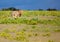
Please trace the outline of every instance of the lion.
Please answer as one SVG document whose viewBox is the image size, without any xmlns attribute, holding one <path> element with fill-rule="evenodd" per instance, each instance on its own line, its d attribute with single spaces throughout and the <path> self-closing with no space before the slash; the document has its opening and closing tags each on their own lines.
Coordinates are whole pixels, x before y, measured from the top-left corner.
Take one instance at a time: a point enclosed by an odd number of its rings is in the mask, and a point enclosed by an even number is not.
<svg viewBox="0 0 60 42">
<path fill-rule="evenodd" d="M 17 11 L 12 11 L 11 14 L 12 17 L 16 19 L 17 18 L 21 17 L 21 16 L 23 12 L 22 10 L 15 10 Z"/>
</svg>

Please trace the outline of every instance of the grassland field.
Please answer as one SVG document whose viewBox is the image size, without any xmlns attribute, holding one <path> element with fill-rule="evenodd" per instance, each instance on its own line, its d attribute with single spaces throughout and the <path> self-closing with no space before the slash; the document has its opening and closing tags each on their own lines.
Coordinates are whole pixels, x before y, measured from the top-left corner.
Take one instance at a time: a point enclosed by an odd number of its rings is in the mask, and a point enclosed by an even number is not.
<svg viewBox="0 0 60 42">
<path fill-rule="evenodd" d="M 60 42 L 60 11 L 25 11 L 24 9 L 22 16 L 16 19 L 13 19 L 11 16 L 11 11 L 0 11 L 0 42 Z"/>
</svg>

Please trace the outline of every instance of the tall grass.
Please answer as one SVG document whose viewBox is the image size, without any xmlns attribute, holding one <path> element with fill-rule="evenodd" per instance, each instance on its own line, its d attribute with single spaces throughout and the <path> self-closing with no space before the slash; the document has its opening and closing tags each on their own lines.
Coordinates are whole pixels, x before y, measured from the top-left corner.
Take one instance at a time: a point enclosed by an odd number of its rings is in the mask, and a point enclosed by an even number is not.
<svg viewBox="0 0 60 42">
<path fill-rule="evenodd" d="M 18 19 L 13 19 L 11 16 L 11 11 L 0 11 L 0 24 L 22 24 L 20 23 L 27 24 L 35 25 L 38 24 L 47 24 L 60 25 L 59 21 L 60 23 L 60 11 L 24 11 L 21 17 L 17 18 Z M 58 18 L 54 18 L 53 20 L 42 20 L 38 17 L 41 16 L 56 16 Z"/>
</svg>

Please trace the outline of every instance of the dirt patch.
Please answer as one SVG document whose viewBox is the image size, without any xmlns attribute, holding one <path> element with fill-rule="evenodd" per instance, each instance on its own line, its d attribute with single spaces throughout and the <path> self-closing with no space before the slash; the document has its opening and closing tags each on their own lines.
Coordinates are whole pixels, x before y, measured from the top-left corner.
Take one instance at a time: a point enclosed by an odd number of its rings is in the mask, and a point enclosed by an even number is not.
<svg viewBox="0 0 60 42">
<path fill-rule="evenodd" d="M 7 32 L 10 33 L 11 35 L 15 37 L 17 32 L 18 33 L 18 32 L 22 32 L 23 29 L 23 34 L 22 35 L 25 35 L 27 41 L 21 41 L 21 42 L 48 42 L 51 41 L 52 42 L 53 41 L 53 42 L 60 42 L 60 32 L 53 32 L 53 31 L 48 31 L 48 32 L 45 32 L 45 31 L 39 31 L 39 30 L 43 30 L 43 28 L 51 28 L 51 29 L 49 29 L 49 30 L 53 29 L 54 30 L 54 28 L 57 28 L 58 29 L 57 27 L 59 27 L 59 26 L 52 26 L 52 25 L 43 25 L 43 24 L 40 24 L 40 25 L 26 25 L 26 24 L 0 24 L 0 31 L 4 31 L 4 29 L 8 29 L 11 30 L 11 31 Z M 14 40 L 15 39 L 10 40 L 3 37 L 0 37 L 0 42 L 20 42 L 19 40 Z M 15 30 L 14 32 L 13 30 Z M 36 26 L 34 27 L 34 26 Z M 18 30 L 20 30 L 18 31 Z M 44 27 L 43 27 L 44 26 Z M 45 30 L 45 29 L 44 29 Z M 32 31 L 31 31 L 32 30 Z M 12 31 L 12 32 L 11 31 Z M 13 38 L 13 37 L 12 38 Z"/>
</svg>

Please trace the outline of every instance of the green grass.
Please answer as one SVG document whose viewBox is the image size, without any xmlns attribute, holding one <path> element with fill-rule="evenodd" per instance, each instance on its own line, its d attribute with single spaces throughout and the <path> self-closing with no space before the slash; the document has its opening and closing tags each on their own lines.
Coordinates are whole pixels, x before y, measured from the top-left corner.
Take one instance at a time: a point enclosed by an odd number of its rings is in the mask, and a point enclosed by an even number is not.
<svg viewBox="0 0 60 42">
<path fill-rule="evenodd" d="M 48 40 L 48 42 L 55 42 L 52 40 Z"/>
<path fill-rule="evenodd" d="M 19 28 L 17 28 L 18 26 L 17 27 L 15 27 L 16 25 L 14 26 L 12 25 L 13 27 L 9 27 L 9 28 L 4 28 L 0 30 L 1 32 L 0 32 L 0 38 L 3 38 L 8 40 L 13 40 L 14 41 L 15 40 L 15 41 L 19 41 L 19 42 L 29 42 L 30 39 L 35 38 L 35 39 L 38 39 L 39 38 L 40 39 L 41 36 L 42 38 L 47 38 L 48 42 L 54 42 L 53 40 L 48 40 L 49 38 L 52 37 L 52 33 L 55 33 L 56 34 L 56 32 L 60 32 L 59 28 L 56 27 L 56 28 L 54 28 L 53 27 L 51 28 L 51 27 L 50 28 L 47 28 L 45 26 L 43 28 L 39 28 L 39 26 L 36 25 L 22 25 L 23 26 L 23 28 L 22 27 L 20 27 L 20 25 L 19 25 Z M 54 29 L 52 30 L 52 29 Z M 31 31 L 31 30 L 33 30 Z M 53 32 L 53 31 L 55 31 Z M 55 35 L 54 36 L 55 37 Z M 27 26 L 28 26 L 28 27 Z M 15 27 L 15 28 L 14 27 Z M 56 29 L 57 28 L 57 29 Z M 58 34 L 57 34 L 58 35 Z M 44 40 L 44 39 L 43 39 Z M 32 41 L 33 41 L 33 40 Z"/>
<path fill-rule="evenodd" d="M 55 29 L 54 32 L 60 32 L 60 29 Z"/>
<path fill-rule="evenodd" d="M 11 11 L 0 11 L 0 24 L 28 24 L 32 25 L 41 24 L 49 24 L 56 25 L 60 25 L 59 21 L 60 23 L 60 11 L 24 11 L 21 17 L 16 19 L 13 19 L 11 16 Z M 42 20 L 38 18 L 40 16 L 57 16 L 52 20 Z"/>
<path fill-rule="evenodd" d="M 46 34 L 41 35 L 45 37 L 50 37 L 52 35 L 50 33 L 46 33 Z"/>
<path fill-rule="evenodd" d="M 11 34 L 5 32 L 1 32 L 0 35 L 0 37 L 2 37 L 6 39 L 10 39 L 11 41 L 12 37 Z"/>
<path fill-rule="evenodd" d="M 43 36 L 43 37 L 51 37 L 51 35 L 52 33 L 51 32 L 60 32 L 60 29 L 59 29 L 60 27 L 54 27 L 54 26 L 60 26 L 60 11 L 25 11 L 23 13 L 22 16 L 16 19 L 14 19 L 11 17 L 11 11 L 0 11 L 0 24 L 26 24 L 26 27 L 24 27 L 24 25 L 21 27 L 18 28 L 17 27 L 13 26 L 13 28 L 12 29 L 7 28 L 7 29 L 4 29 L 0 32 L 0 37 L 5 38 L 5 39 L 9 39 L 9 40 L 16 40 L 16 41 L 20 41 L 20 42 L 29 42 L 29 38 L 31 38 L 31 37 L 40 37 L 40 36 Z M 48 42 L 54 42 L 53 40 L 48 40 Z M 19 29 L 23 27 L 23 29 Z M 42 35 L 40 35 L 43 32 L 43 34 Z M 39 17 L 42 16 L 42 18 Z M 53 18 L 51 18 L 51 15 Z M 46 17 L 44 17 L 45 15 Z M 45 19 L 42 19 L 45 18 Z M 50 26 L 52 26 L 50 27 Z M 50 16 L 50 17 L 49 16 Z M 49 18 L 48 17 L 49 17 Z M 19 25 L 20 26 L 20 25 Z M 52 27 L 52 28 L 51 28 Z M 54 27 L 54 28 L 53 28 Z"/>
</svg>

